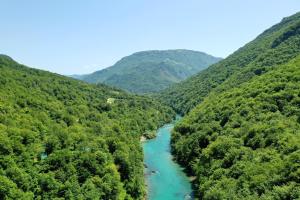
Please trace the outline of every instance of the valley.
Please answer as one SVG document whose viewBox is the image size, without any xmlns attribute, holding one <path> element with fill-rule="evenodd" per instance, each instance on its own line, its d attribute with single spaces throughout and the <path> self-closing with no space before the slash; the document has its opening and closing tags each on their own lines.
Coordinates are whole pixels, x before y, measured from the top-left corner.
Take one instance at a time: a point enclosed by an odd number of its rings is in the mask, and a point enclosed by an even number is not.
<svg viewBox="0 0 300 200">
<path fill-rule="evenodd" d="M 69 77 L 29 67 L 19 63 L 7 55 L 0 55 L 0 200 L 18 199 L 27 200 L 36 199 L 143 200 L 174 200 L 191 199 L 212 200 L 235 199 L 289 200 L 300 199 L 300 13 L 295 13 L 274 25 L 224 59 L 201 52 L 181 49 L 141 51 L 124 57 L 112 66 L 90 74 Z"/>
</svg>

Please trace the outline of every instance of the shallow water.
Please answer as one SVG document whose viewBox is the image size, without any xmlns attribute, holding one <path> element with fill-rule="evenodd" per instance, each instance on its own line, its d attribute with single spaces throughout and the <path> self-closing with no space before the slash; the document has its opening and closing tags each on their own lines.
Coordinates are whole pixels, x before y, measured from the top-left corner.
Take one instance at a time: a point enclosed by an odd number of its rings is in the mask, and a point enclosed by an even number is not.
<svg viewBox="0 0 300 200">
<path fill-rule="evenodd" d="M 192 199 L 192 191 L 190 182 L 188 178 L 182 170 L 182 168 L 172 160 L 172 156 L 170 152 L 170 143 L 171 131 L 174 125 L 173 123 L 167 124 L 158 130 L 156 139 L 149 140 L 143 143 L 144 157 L 144 161 L 147 167 L 145 170 L 146 176 L 146 180 L 148 187 L 148 200 L 175 200 Z"/>
</svg>

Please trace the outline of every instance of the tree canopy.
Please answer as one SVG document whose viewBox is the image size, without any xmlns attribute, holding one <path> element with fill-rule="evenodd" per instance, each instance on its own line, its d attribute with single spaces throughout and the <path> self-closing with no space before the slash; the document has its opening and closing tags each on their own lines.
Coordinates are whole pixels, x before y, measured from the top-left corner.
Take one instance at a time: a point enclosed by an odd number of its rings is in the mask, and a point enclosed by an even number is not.
<svg viewBox="0 0 300 200">
<path fill-rule="evenodd" d="M 6 56 L 0 56 L 0 199 L 143 199 L 145 192 L 143 173 L 143 156 L 139 138 L 145 131 L 154 130 L 165 122 L 170 121 L 174 115 L 169 108 L 160 104 L 149 98 L 129 94 L 117 89 L 102 85 L 92 85 L 51 73 L 29 68 L 19 64 Z"/>
<path fill-rule="evenodd" d="M 174 129 L 172 136 L 172 151 L 177 161 L 186 167 L 189 174 L 196 177 L 194 181 L 195 193 L 200 199 L 300 199 L 300 193 L 300 68 L 300 15 L 299 13 L 284 20 L 266 31 L 244 47 L 229 57 L 180 85 L 177 89 L 191 84 L 189 89 L 170 90 L 175 95 L 179 95 L 183 92 L 191 91 L 180 99 L 172 98 L 174 108 L 184 113 L 191 110 Z"/>
</svg>

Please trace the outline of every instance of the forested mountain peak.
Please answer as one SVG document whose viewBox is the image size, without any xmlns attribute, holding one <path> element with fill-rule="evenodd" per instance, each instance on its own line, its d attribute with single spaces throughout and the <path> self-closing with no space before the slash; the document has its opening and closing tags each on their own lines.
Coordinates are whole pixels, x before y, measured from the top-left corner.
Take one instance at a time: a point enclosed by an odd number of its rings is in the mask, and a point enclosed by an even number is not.
<svg viewBox="0 0 300 200">
<path fill-rule="evenodd" d="M 161 90 L 174 83 L 176 83 L 204 69 L 210 65 L 222 59 L 214 57 L 202 52 L 180 49 L 175 50 L 154 50 L 137 52 L 123 58 L 112 66 L 88 75 L 78 76 L 72 76 L 91 83 L 97 83 L 101 82 L 124 89 L 131 92 L 138 93 L 149 93 Z"/>
<path fill-rule="evenodd" d="M 15 62 L 12 58 L 4 54 L 0 54 L 0 59 L 5 60 L 7 60 Z"/>
</svg>

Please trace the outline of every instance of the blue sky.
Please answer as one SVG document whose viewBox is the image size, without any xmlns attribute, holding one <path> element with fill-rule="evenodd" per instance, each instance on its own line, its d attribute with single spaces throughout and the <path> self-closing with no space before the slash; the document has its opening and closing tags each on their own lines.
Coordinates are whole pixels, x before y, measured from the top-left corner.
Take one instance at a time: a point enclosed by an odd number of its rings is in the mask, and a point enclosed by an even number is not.
<svg viewBox="0 0 300 200">
<path fill-rule="evenodd" d="M 1 26 L 0 37 L 0 53 L 7 54 L 19 62 L 29 66 L 63 74 L 80 74 L 89 73 L 111 65 L 121 58 L 137 51 L 155 49 L 190 49 L 203 51 L 216 56 L 225 57 L 256 37 L 260 33 L 285 17 L 300 11 L 300 0 L 294 0 L 155 0 L 43 0 L 28 0 L 24 1 L 16 0 L 0 0 L 0 22 Z"/>
</svg>

